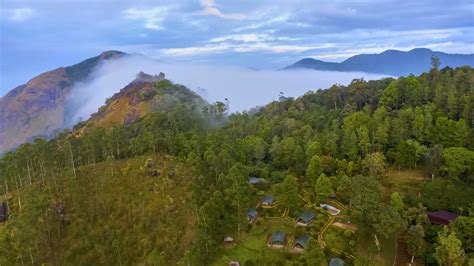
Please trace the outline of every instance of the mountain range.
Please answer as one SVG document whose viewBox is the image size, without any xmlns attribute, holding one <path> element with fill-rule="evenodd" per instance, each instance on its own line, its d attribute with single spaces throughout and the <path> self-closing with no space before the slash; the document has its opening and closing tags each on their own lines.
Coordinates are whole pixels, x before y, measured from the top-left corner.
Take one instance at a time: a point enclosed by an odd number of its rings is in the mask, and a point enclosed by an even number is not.
<svg viewBox="0 0 474 266">
<path fill-rule="evenodd" d="M 474 54 L 449 54 L 424 48 L 417 48 L 406 52 L 397 50 L 388 50 L 378 54 L 362 54 L 353 56 L 340 63 L 327 62 L 310 58 L 305 58 L 291 65 L 284 68 L 285 70 L 300 69 L 310 69 L 328 71 L 354 71 L 384 74 L 394 76 L 400 76 L 412 74 L 418 75 L 429 70 L 431 66 L 431 58 L 436 57 L 440 59 L 440 68 L 447 66 L 454 68 L 465 65 L 474 66 Z"/>
<path fill-rule="evenodd" d="M 92 80 L 94 70 L 104 62 L 128 56 L 128 54 L 117 51 L 107 51 L 95 57 L 90 58 L 72 66 L 62 67 L 46 72 L 35 77 L 26 83 L 15 88 L 0 99 L 0 153 L 13 149 L 22 143 L 30 141 L 39 136 L 48 137 L 55 132 L 72 126 L 74 113 L 78 100 L 73 92 L 74 85 Z M 105 126 L 115 123 L 130 123 L 143 116 L 150 111 L 168 108 L 173 105 L 180 103 L 193 106 L 199 106 L 205 104 L 204 100 L 198 95 L 183 86 L 173 84 L 164 78 L 164 74 L 154 75 L 139 73 L 135 80 L 110 98 L 106 102 L 100 109 L 81 125 L 92 125 Z M 441 62 L 441 67 L 447 66 L 454 67 L 465 65 L 474 66 L 474 55 L 447 54 L 419 48 L 406 52 L 391 50 L 386 51 L 380 54 L 361 54 L 350 58 L 341 63 L 333 63 L 307 58 L 285 68 L 286 70 L 303 69 L 309 69 L 333 71 L 360 71 L 372 73 L 380 73 L 394 76 L 420 73 L 429 70 L 432 56 L 438 57 Z"/>
</svg>

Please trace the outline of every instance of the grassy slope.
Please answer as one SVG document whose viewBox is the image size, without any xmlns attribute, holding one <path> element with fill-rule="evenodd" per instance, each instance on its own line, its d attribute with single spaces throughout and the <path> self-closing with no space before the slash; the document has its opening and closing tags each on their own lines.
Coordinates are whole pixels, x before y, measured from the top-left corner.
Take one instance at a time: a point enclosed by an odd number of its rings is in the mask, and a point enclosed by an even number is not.
<svg viewBox="0 0 474 266">
<path fill-rule="evenodd" d="M 18 200 L 18 192 L 12 194 L 9 200 L 11 207 L 11 218 L 4 227 L 0 227 L 0 239 L 11 238 L 11 252 L 21 254 L 18 262 L 32 259 L 36 262 L 49 262 L 54 264 L 99 265 L 125 265 L 154 262 L 161 260 L 174 265 L 190 245 L 194 237 L 194 228 L 195 214 L 189 204 L 191 195 L 189 191 L 190 177 L 184 167 L 169 157 L 152 157 L 156 168 L 162 172 L 161 177 L 151 177 L 148 169 L 143 167 L 146 157 L 138 157 L 127 160 L 106 162 L 78 168 L 77 179 L 57 177 L 45 186 L 38 184 L 20 192 L 22 207 L 20 212 Z M 52 210 L 52 204 L 57 200 L 64 202 L 66 209 L 66 217 L 72 223 L 67 226 L 61 225 L 58 217 Z M 10 255 L 0 252 L 0 263 L 7 261 L 13 263 Z M 163 175 L 170 171 L 174 171 L 176 176 L 169 178 Z"/>
</svg>

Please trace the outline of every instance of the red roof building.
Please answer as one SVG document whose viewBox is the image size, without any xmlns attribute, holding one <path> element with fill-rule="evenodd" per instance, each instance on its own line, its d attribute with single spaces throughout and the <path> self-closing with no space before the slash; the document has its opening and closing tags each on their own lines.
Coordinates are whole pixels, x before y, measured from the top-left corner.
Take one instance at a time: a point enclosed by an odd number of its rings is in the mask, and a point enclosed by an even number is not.
<svg viewBox="0 0 474 266">
<path fill-rule="evenodd" d="M 450 221 L 452 221 L 456 219 L 458 215 L 454 213 L 442 210 L 437 210 L 439 211 L 429 212 L 428 211 L 427 215 L 429 219 L 432 224 L 444 225 L 448 225 Z"/>
</svg>

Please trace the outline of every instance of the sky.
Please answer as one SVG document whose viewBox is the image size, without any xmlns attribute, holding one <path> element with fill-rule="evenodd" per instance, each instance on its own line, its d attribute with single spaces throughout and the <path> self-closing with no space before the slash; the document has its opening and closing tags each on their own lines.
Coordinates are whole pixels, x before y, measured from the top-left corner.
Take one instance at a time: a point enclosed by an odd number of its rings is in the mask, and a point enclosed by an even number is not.
<svg viewBox="0 0 474 266">
<path fill-rule="evenodd" d="M 131 53 L 139 53 L 167 62 L 186 62 L 237 66 L 255 69 L 279 69 L 306 57 L 310 57 L 327 61 L 339 62 L 351 56 L 362 53 L 378 53 L 388 49 L 409 50 L 419 46 L 450 53 L 474 53 L 474 2 L 470 0 L 420 0 L 414 1 L 370 0 L 347 1 L 339 0 L 249 0 L 142 1 L 114 0 L 0 0 L 0 96 L 38 74 L 62 66 L 68 66 L 111 49 Z"/>
</svg>

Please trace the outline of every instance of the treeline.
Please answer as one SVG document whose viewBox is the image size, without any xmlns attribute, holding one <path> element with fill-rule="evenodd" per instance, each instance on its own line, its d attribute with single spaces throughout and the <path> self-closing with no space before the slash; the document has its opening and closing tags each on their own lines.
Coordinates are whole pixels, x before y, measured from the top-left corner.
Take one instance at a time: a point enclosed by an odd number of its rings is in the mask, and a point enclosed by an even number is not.
<svg viewBox="0 0 474 266">
<path fill-rule="evenodd" d="M 226 106 L 220 102 L 209 106 L 202 112 L 195 112 L 179 104 L 172 111 L 152 113 L 136 123 L 126 126 L 118 125 L 108 128 L 90 128 L 79 136 L 66 131 L 49 141 L 37 140 L 3 156 L 0 162 L 1 183 L 4 194 L 58 175 L 74 177 L 76 169 L 80 166 L 108 160 L 124 159 L 147 153 L 164 153 L 176 156 L 191 167 L 193 172 L 193 201 L 198 215 L 196 244 L 183 258 L 182 263 L 202 265 L 210 263 L 219 252 L 219 244 L 224 236 L 244 230 L 245 210 L 256 203 L 247 181 L 250 175 L 266 178 L 277 184 L 275 192 L 287 208 L 296 209 L 295 202 L 299 192 L 308 190 L 315 201 L 320 201 L 333 193 L 351 205 L 362 221 L 383 237 L 402 232 L 413 237 L 407 240 L 413 255 L 419 255 L 423 250 L 428 263 L 450 263 L 466 259 L 465 254 L 474 252 L 469 229 L 473 223 L 474 207 L 474 70 L 468 66 L 456 69 L 446 68 L 439 70 L 435 67 L 428 73 L 396 79 L 388 78 L 375 81 L 355 80 L 347 86 L 336 85 L 328 89 L 310 92 L 296 99 L 283 97 L 256 111 L 226 115 Z M 435 181 L 423 183 L 420 197 L 402 193 L 391 194 L 391 202 L 382 202 L 379 179 L 388 167 L 403 168 L 425 168 Z M 459 225 L 445 232 L 428 225 L 423 217 L 426 208 L 450 210 L 464 215 Z M 459 256 L 451 257 L 445 249 L 454 247 Z M 261 263 L 271 262 L 271 258 L 262 258 Z M 216 127 L 224 121 L 226 126 Z"/>
</svg>

